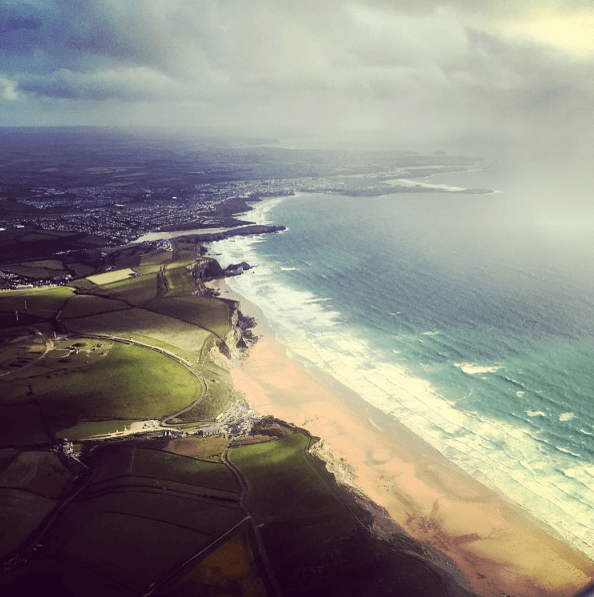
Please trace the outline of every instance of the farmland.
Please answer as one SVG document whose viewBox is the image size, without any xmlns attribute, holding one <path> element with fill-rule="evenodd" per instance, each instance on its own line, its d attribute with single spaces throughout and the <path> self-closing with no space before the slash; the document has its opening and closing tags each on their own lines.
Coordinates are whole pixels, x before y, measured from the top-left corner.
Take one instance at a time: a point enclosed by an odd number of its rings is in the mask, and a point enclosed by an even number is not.
<svg viewBox="0 0 594 597">
<path fill-rule="evenodd" d="M 228 371 L 214 349 L 218 344 L 232 351 L 242 334 L 235 327 L 237 303 L 201 294 L 203 286 L 191 274 L 193 259 L 168 250 L 145 256 L 135 247 L 113 257 L 122 267 L 75 280 L 69 286 L 0 293 L 0 522 L 7 531 L 0 540 L 0 559 L 8 568 L 0 577 L 0 592 L 8 594 L 89 595 L 139 597 L 152 591 L 155 597 L 200 597 L 204 595 L 238 594 L 256 597 L 281 593 L 290 597 L 305 594 L 382 594 L 385 590 L 398 592 L 405 578 L 410 595 L 438 595 L 439 584 L 418 557 L 397 552 L 368 532 L 369 518 L 337 489 L 308 455 L 309 435 L 281 422 L 270 423 L 278 432 L 263 436 L 262 424 L 231 438 L 226 431 L 211 437 L 190 437 L 187 433 L 200 433 L 199 421 L 216 430 L 216 417 L 238 399 Z M 50 262 L 30 265 L 51 269 Z"/>
<path fill-rule="evenodd" d="M 34 289 L 0 292 L 0 314 L 5 313 L 13 315 L 17 312 L 21 314 L 30 315 L 42 320 L 52 320 L 62 307 L 66 300 L 73 295 L 73 290 L 67 287 L 58 287 L 49 289 Z M 18 325 L 21 321 L 18 319 L 13 319 L 11 323 Z"/>
<path fill-rule="evenodd" d="M 231 538 L 202 560 L 198 565 L 172 585 L 170 589 L 162 593 L 174 597 L 194 597 L 200 595 L 205 595 L 227 594 L 237 594 L 247 597 L 260 597 L 266 594 L 265 583 L 256 563 L 256 558 L 250 546 L 247 528 L 245 526 Z M 238 588 L 240 593 L 234 593 Z"/>
<path fill-rule="evenodd" d="M 75 334 L 89 334 L 113 336 L 135 339 L 150 345 L 160 346 L 164 344 L 195 355 L 200 355 L 204 343 L 211 333 L 206 329 L 170 316 L 138 308 L 115 311 L 82 317 L 61 320 L 61 325 L 68 331 Z"/>
<path fill-rule="evenodd" d="M 71 286 L 40 289 L 25 289 L 0 293 L 0 414 L 6 415 L 0 425 L 3 446 L 47 444 L 57 439 L 71 438 L 78 440 L 133 429 L 135 421 L 156 421 L 183 411 L 181 418 L 172 421 L 186 424 L 198 420 L 211 420 L 236 398 L 225 370 L 210 352 L 215 343 L 231 338 L 231 306 L 227 301 L 195 295 L 197 285 L 187 268 L 198 256 L 185 250 L 176 259 L 171 251 L 142 256 L 135 248 L 127 258 L 133 267 L 113 270 L 75 281 Z M 59 267 L 59 262 L 48 261 L 29 264 L 39 267 Z"/>
<path fill-rule="evenodd" d="M 203 387 L 199 379 L 184 367 L 162 354 L 136 346 L 130 346 L 115 342 L 92 341 L 82 338 L 71 337 L 66 341 L 58 342 L 46 355 L 31 367 L 18 369 L 0 379 L 1 405 L 5 412 L 12 406 L 12 422 L 26 430 L 31 410 L 41 419 L 44 434 L 37 433 L 39 441 L 47 440 L 47 433 L 53 436 L 84 421 L 106 421 L 124 419 L 140 420 L 160 418 L 171 412 L 184 408 L 201 396 Z M 10 446 L 15 434 L 2 435 L 2 442 Z M 34 440 L 29 431 L 24 437 Z"/>
<path fill-rule="evenodd" d="M 215 334 L 220 338 L 224 338 L 225 334 L 229 331 L 231 325 L 230 318 L 230 310 L 228 304 L 223 299 L 188 296 L 173 298 L 162 298 L 145 304 L 145 308 L 164 314 L 172 314 L 178 319 L 201 327 Z"/>
<path fill-rule="evenodd" d="M 11 449 L 0 450 L 0 522 L 3 532 L 0 536 L 0 560 L 20 547 L 41 523 L 57 506 L 61 497 L 71 489 L 73 476 L 72 471 L 67 469 L 56 454 L 42 451 L 23 451 Z"/>
<path fill-rule="evenodd" d="M 49 532 L 45 535 L 43 552 L 30 564 L 0 579 L 0 589 L 21 594 L 31 594 L 22 590 L 22 586 L 40 590 L 46 579 L 56 572 L 81 579 L 83 570 L 91 573 L 91 583 L 108 591 L 114 582 L 120 589 L 115 594 L 136 595 L 176 570 L 185 562 L 242 522 L 246 517 L 239 504 L 239 487 L 232 473 L 221 463 L 207 463 L 188 457 L 128 446 L 108 446 L 98 449 L 94 456 L 94 469 L 88 484 L 58 517 Z M 87 580 L 79 585 L 87 595 Z"/>
</svg>

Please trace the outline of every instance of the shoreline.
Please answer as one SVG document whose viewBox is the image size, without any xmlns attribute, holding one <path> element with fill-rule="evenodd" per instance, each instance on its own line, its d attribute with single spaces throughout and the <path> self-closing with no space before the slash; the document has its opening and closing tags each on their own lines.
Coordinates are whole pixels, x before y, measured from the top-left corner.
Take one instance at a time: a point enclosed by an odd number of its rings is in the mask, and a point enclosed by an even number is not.
<svg viewBox="0 0 594 597">
<path fill-rule="evenodd" d="M 236 388 L 259 413 L 272 415 L 306 429 L 323 440 L 323 446 L 344 469 L 353 473 L 355 487 L 388 511 L 394 521 L 416 540 L 430 544 L 449 557 L 458 567 L 474 591 L 486 597 L 506 595 L 532 597 L 548 595 L 570 597 L 594 579 L 594 562 L 555 535 L 554 531 L 516 505 L 471 477 L 400 422 L 366 402 L 363 398 L 328 375 L 289 357 L 285 346 L 280 343 L 259 308 L 234 291 L 223 281 L 216 281 L 221 297 L 240 301 L 242 314 L 255 318 L 257 342 L 251 346 L 246 357 L 229 362 L 230 373 Z"/>
</svg>

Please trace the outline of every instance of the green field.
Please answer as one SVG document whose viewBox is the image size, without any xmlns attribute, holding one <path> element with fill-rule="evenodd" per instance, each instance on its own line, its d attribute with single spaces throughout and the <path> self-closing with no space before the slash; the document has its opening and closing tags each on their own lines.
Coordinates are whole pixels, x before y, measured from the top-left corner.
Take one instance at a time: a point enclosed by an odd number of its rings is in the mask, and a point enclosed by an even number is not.
<svg viewBox="0 0 594 597">
<path fill-rule="evenodd" d="M 53 319 L 62 307 L 67 299 L 73 295 L 73 289 L 65 287 L 57 287 L 43 290 L 33 290 L 31 289 L 0 292 L 0 313 L 6 313 L 13 315 L 15 311 L 21 313 L 48 320 Z"/>
<path fill-rule="evenodd" d="M 138 476 L 157 477 L 168 480 L 211 488 L 229 492 L 238 492 L 239 488 L 236 478 L 228 468 L 220 463 L 207 462 L 193 458 L 160 451 L 141 449 L 136 448 L 134 452 L 134 460 L 131 473 Z"/>
<path fill-rule="evenodd" d="M 125 431 L 132 423 L 136 422 L 136 419 L 121 419 L 123 420 L 99 421 L 86 421 L 73 426 L 56 431 L 54 434 L 58 439 L 67 439 L 71 441 L 79 441 L 89 439 L 98 436 L 111 434 Z"/>
<path fill-rule="evenodd" d="M 170 597 L 196 597 L 214 595 L 240 595 L 244 597 L 266 597 L 267 593 L 263 579 L 257 565 L 249 540 L 247 528 L 243 527 L 230 539 L 224 543 L 189 571 L 185 570 L 182 576 L 171 584 L 171 588 L 164 589 L 163 593 Z"/>
<path fill-rule="evenodd" d="M 42 260 L 30 262 L 21 263 L 20 265 L 26 267 L 31 267 L 36 268 L 34 267 L 44 268 L 52 270 L 64 270 L 64 267 L 61 261 L 53 259 L 48 260 Z"/>
<path fill-rule="evenodd" d="M 121 281 L 130 279 L 134 275 L 134 271 L 129 268 L 121 268 L 123 269 L 112 270 L 104 272 L 99 274 L 93 275 L 88 277 L 88 280 L 97 285 L 102 286 L 109 284 L 109 283 Z"/>
<path fill-rule="evenodd" d="M 0 450 L 0 527 L 3 531 L 0 535 L 0 559 L 21 546 L 56 507 L 60 498 L 71 488 L 72 473 L 66 469 L 56 454 L 42 451 L 30 451 Z"/>
<path fill-rule="evenodd" d="M 396 549 L 369 533 L 354 514 L 352 501 L 347 502 L 330 486 L 304 452 L 309 440 L 304 434 L 299 433 L 279 441 L 230 449 L 229 460 L 237 466 L 248 482 L 247 505 L 262 523 L 261 534 L 270 562 L 284 595 L 294 597 L 311 594 L 339 597 L 343 595 L 408 595 L 418 597 L 433 595 L 469 595 L 443 576 L 435 574 L 435 569 L 428 561 L 422 547 L 403 535 L 402 543 L 406 548 Z M 370 517 L 359 510 L 358 516 Z M 451 592 L 444 593 L 445 584 Z"/>
<path fill-rule="evenodd" d="M 303 433 L 298 433 L 279 441 L 259 444 L 232 449 L 229 454 L 229 460 L 238 467 L 248 482 L 248 490 L 247 501 L 260 520 L 265 522 L 311 516 L 328 514 L 334 516 L 347 511 L 335 494 L 319 473 L 311 464 L 304 451 L 308 445 L 308 439 Z"/>
<path fill-rule="evenodd" d="M 112 312 L 81 318 L 63 320 L 62 325 L 71 332 L 83 334 L 87 333 L 135 338 L 143 338 L 147 339 L 151 338 L 195 355 L 199 355 L 206 340 L 210 335 L 209 331 L 192 324 L 177 320 L 176 318 L 143 309 L 135 308 L 129 310 Z M 149 340 L 147 344 L 153 344 Z"/>
<path fill-rule="evenodd" d="M 107 312 L 130 309 L 131 307 L 126 303 L 122 301 L 110 299 L 93 295 L 75 295 L 68 299 L 63 308 L 60 317 L 64 319 L 89 316 Z"/>
<path fill-rule="evenodd" d="M 59 270 L 48 268 L 24 266 L 5 266 L 2 270 L 35 279 L 51 279 L 65 272 L 65 270 Z"/>
<path fill-rule="evenodd" d="M 26 369 L 16 381 L 0 381 L 0 412 L 6 412 L 9 407 L 4 400 L 16 403 L 12 408 L 13 416 L 9 426 L 6 421 L 0 421 L 0 432 L 5 425 L 7 434 L 0 436 L 7 446 L 18 442 L 20 436 L 31 439 L 45 437 L 43 422 L 55 433 L 79 424 L 84 421 L 107 421 L 111 419 L 157 419 L 188 406 L 202 394 L 202 385 L 199 379 L 183 366 L 166 356 L 146 348 L 110 342 L 111 348 L 106 348 L 103 356 L 81 350 L 70 359 L 78 359 L 78 365 L 68 361 L 52 371 L 41 364 Z M 38 405 L 44 414 L 42 419 Z"/>
<path fill-rule="evenodd" d="M 205 399 L 177 417 L 179 423 L 189 423 L 195 421 L 213 421 L 217 415 L 223 412 L 235 402 L 242 397 L 235 389 L 228 370 L 219 357 L 213 354 L 212 350 L 214 343 L 212 335 L 206 342 L 200 359 L 200 370 L 208 386 Z"/>
<path fill-rule="evenodd" d="M 84 597 L 138 597 L 139 593 L 123 584 L 102 574 L 55 557 L 41 557 L 41 558 L 0 578 L 0 589 L 7 595 L 37 595 L 47 597 L 67 597 L 81 594 L 81 588 L 84 588 Z"/>
<path fill-rule="evenodd" d="M 106 290 L 113 296 L 120 299 L 135 305 L 141 305 L 150 300 L 157 298 L 158 286 L 158 273 L 144 275 L 134 278 L 125 279 L 100 286 L 101 288 Z"/>
<path fill-rule="evenodd" d="M 84 451 L 100 442 L 95 436 L 121 432 L 138 422 L 159 420 L 191 405 L 205 391 L 201 378 L 181 363 L 187 363 L 203 376 L 207 384 L 205 399 L 175 420 L 184 425 L 200 420 L 211 420 L 238 398 L 225 368 L 211 351 L 215 341 L 225 337 L 230 328 L 231 311 L 227 301 L 193 296 L 197 284 L 185 268 L 196 256 L 190 254 L 170 264 L 171 252 L 140 262 L 140 256 L 133 254 L 120 256 L 141 275 L 130 277 L 131 272 L 114 270 L 58 288 L 0 293 L 0 362 L 0 523 L 6 531 L 0 539 L 0 557 L 20 548 L 74 487 L 80 491 L 59 513 L 42 539 L 43 551 L 30 555 L 22 567 L 0 577 L 0 593 L 20 594 L 30 586 L 44 593 L 43 579 L 60 584 L 72 593 L 80 585 L 82 594 L 141 595 L 159 581 L 242 522 L 247 515 L 240 505 L 240 486 L 233 472 L 219 459 L 228 442 L 222 438 L 170 440 L 122 442 Z M 48 450 L 62 439 L 83 443 L 83 460 L 89 467 L 76 482 L 62 463 L 68 460 Z M 244 536 L 241 544 L 230 543 L 224 548 L 244 555 L 246 579 L 257 571 Z M 127 338 L 147 345 L 141 346 L 119 341 Z M 176 358 L 149 348 L 160 348 Z"/>
<path fill-rule="evenodd" d="M 162 266 L 157 264 L 151 265 L 141 265 L 131 268 L 136 272 L 142 275 L 155 274 L 161 271 Z"/>
<path fill-rule="evenodd" d="M 195 290 L 197 286 L 195 281 L 189 274 L 185 266 L 192 262 L 185 260 L 180 262 L 179 260 L 167 265 L 163 273 L 167 284 L 167 296 L 179 296 L 189 294 Z"/>
<path fill-rule="evenodd" d="M 163 450 L 176 454 L 188 456 L 207 461 L 220 462 L 222 454 L 228 446 L 230 440 L 220 437 L 210 437 L 208 438 L 183 438 L 170 440 L 163 448 Z"/>
<path fill-rule="evenodd" d="M 57 501 L 52 499 L 16 489 L 8 489 L 0 488 L 0 527 L 2 531 L 0 535 L 0 559 L 4 558 L 23 544 L 57 505 Z"/>
<path fill-rule="evenodd" d="M 360 557 L 364 557 L 365 532 L 345 505 L 310 462 L 305 452 L 309 440 L 303 433 L 297 433 L 282 440 L 230 449 L 228 458 L 243 474 L 248 484 L 247 505 L 263 524 L 261 531 L 267 552 L 284 593 L 288 595 L 299 595 L 314 588 L 318 590 L 328 583 L 335 591 L 356 567 L 361 567 Z M 324 570 L 324 578 L 310 571 L 316 569 Z M 339 595 L 328 588 L 317 593 Z M 355 554 L 350 546 L 359 544 Z"/>
<path fill-rule="evenodd" d="M 87 583 L 96 580 L 103 586 L 102 578 L 109 578 L 126 588 L 144 593 L 152 583 L 160 580 L 236 525 L 246 517 L 239 504 L 239 493 L 235 478 L 223 463 L 207 463 L 191 458 L 124 445 L 100 447 L 94 454 L 94 470 L 89 484 L 64 510 L 44 538 L 44 550 L 39 559 L 34 559 L 18 571 L 0 579 L 0 588 L 19 594 L 15 589 L 24 578 L 23 573 L 51 575 L 44 563 L 53 558 L 73 566 L 74 577 L 79 579 L 78 567 L 90 570 L 90 579 L 80 583 L 80 594 L 88 595 Z M 67 571 L 59 563 L 56 569 Z M 213 486 L 220 486 L 220 490 L 213 490 Z M 225 498 L 218 497 L 223 491 Z"/>
<path fill-rule="evenodd" d="M 200 381 L 182 366 L 165 356 L 145 348 L 118 344 L 100 363 L 93 363 L 77 371 L 70 371 L 41 380 L 31 380 L 32 391 L 40 401 L 45 415 L 50 421 L 53 417 L 84 419 L 128 418 L 145 419 L 157 418 L 185 407 L 198 397 L 202 391 Z"/>
<path fill-rule="evenodd" d="M 75 263 L 67 263 L 67 265 L 74 273 L 74 277 L 83 276 L 88 276 L 94 274 L 95 268 L 91 266 L 83 264 Z"/>
<path fill-rule="evenodd" d="M 109 511 L 93 511 L 89 508 L 89 518 L 79 518 L 80 529 L 55 552 L 58 556 L 100 573 L 104 574 L 137 590 L 146 589 L 154 582 L 173 570 L 178 562 L 182 562 L 209 544 L 209 536 L 197 531 L 156 519 L 152 520 Z M 150 545 L 150 552 L 145 548 Z"/>
<path fill-rule="evenodd" d="M 221 299 L 192 296 L 184 296 L 172 298 L 162 298 L 146 303 L 145 308 L 197 325 L 214 333 L 222 339 L 230 328 L 230 309 L 228 304 Z"/>
<path fill-rule="evenodd" d="M 21 451 L 16 454 L 0 474 L 0 489 L 12 488 L 30 491 L 56 500 L 61 497 L 72 478 L 70 471 L 64 467 L 57 454 L 52 452 L 36 451 Z"/>
<path fill-rule="evenodd" d="M 46 429 L 44 421 L 40 409 L 36 403 L 32 401 L 21 404 L 0 405 L 0 447 L 33 445 L 38 444 L 49 444 L 52 440 Z M 2 386 L 0 386 L 0 394 L 2 391 Z"/>
<path fill-rule="evenodd" d="M 160 265 L 165 264 L 171 262 L 173 255 L 173 251 L 159 251 L 159 252 L 143 255 L 140 260 L 140 266 L 151 265 Z"/>
</svg>

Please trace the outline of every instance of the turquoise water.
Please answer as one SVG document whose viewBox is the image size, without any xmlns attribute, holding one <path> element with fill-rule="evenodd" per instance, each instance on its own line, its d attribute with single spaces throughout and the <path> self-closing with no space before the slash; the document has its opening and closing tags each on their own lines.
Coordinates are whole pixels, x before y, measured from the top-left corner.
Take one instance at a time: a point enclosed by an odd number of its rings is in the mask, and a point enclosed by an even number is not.
<svg viewBox="0 0 594 597">
<path fill-rule="evenodd" d="M 364 399 L 401 420 L 473 476 L 501 492 L 550 525 L 575 546 L 594 557 L 594 400 L 594 288 L 587 269 L 592 258 L 579 236 L 559 232 L 535 222 L 513 192 L 486 195 L 453 195 L 416 193 L 360 198 L 318 194 L 261 202 L 248 217 L 258 222 L 282 223 L 289 229 L 281 234 L 229 239 L 215 245 L 223 265 L 244 260 L 257 267 L 230 282 L 236 290 L 258 305 L 293 356 L 321 368 L 359 393 Z M 438 182 L 476 187 L 494 172 L 444 175 Z"/>
</svg>

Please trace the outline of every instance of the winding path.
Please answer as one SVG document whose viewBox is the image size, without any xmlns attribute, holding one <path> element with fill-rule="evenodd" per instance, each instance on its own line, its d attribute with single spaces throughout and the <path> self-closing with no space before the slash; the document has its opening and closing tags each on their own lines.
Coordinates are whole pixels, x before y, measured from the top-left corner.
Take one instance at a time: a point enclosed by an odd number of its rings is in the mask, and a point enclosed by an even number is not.
<svg viewBox="0 0 594 597">
<path fill-rule="evenodd" d="M 276 577 L 271 566 L 260 530 L 262 524 L 254 513 L 247 504 L 246 498 L 249 487 L 245 478 L 241 472 L 228 458 L 228 453 L 230 448 L 226 448 L 222 455 L 223 461 L 236 477 L 241 487 L 240 504 L 250 519 L 256 539 L 258 550 L 260 554 L 268 577 L 276 595 L 280 597 L 282 593 Z"/>
<path fill-rule="evenodd" d="M 77 337 L 112 341 L 129 345 L 133 345 L 152 350 L 168 357 L 184 367 L 200 381 L 202 389 L 201 395 L 189 405 L 181 410 L 163 417 L 160 421 L 160 425 L 166 427 L 175 427 L 175 424 L 168 423 L 169 420 L 178 416 L 190 410 L 199 404 L 205 398 L 208 388 L 207 380 L 189 364 L 186 360 L 171 352 L 165 349 L 128 338 L 103 334 L 79 333 L 72 333 L 62 327 L 58 322 L 58 317 L 56 317 L 56 323 L 63 333 L 73 334 Z"/>
</svg>

